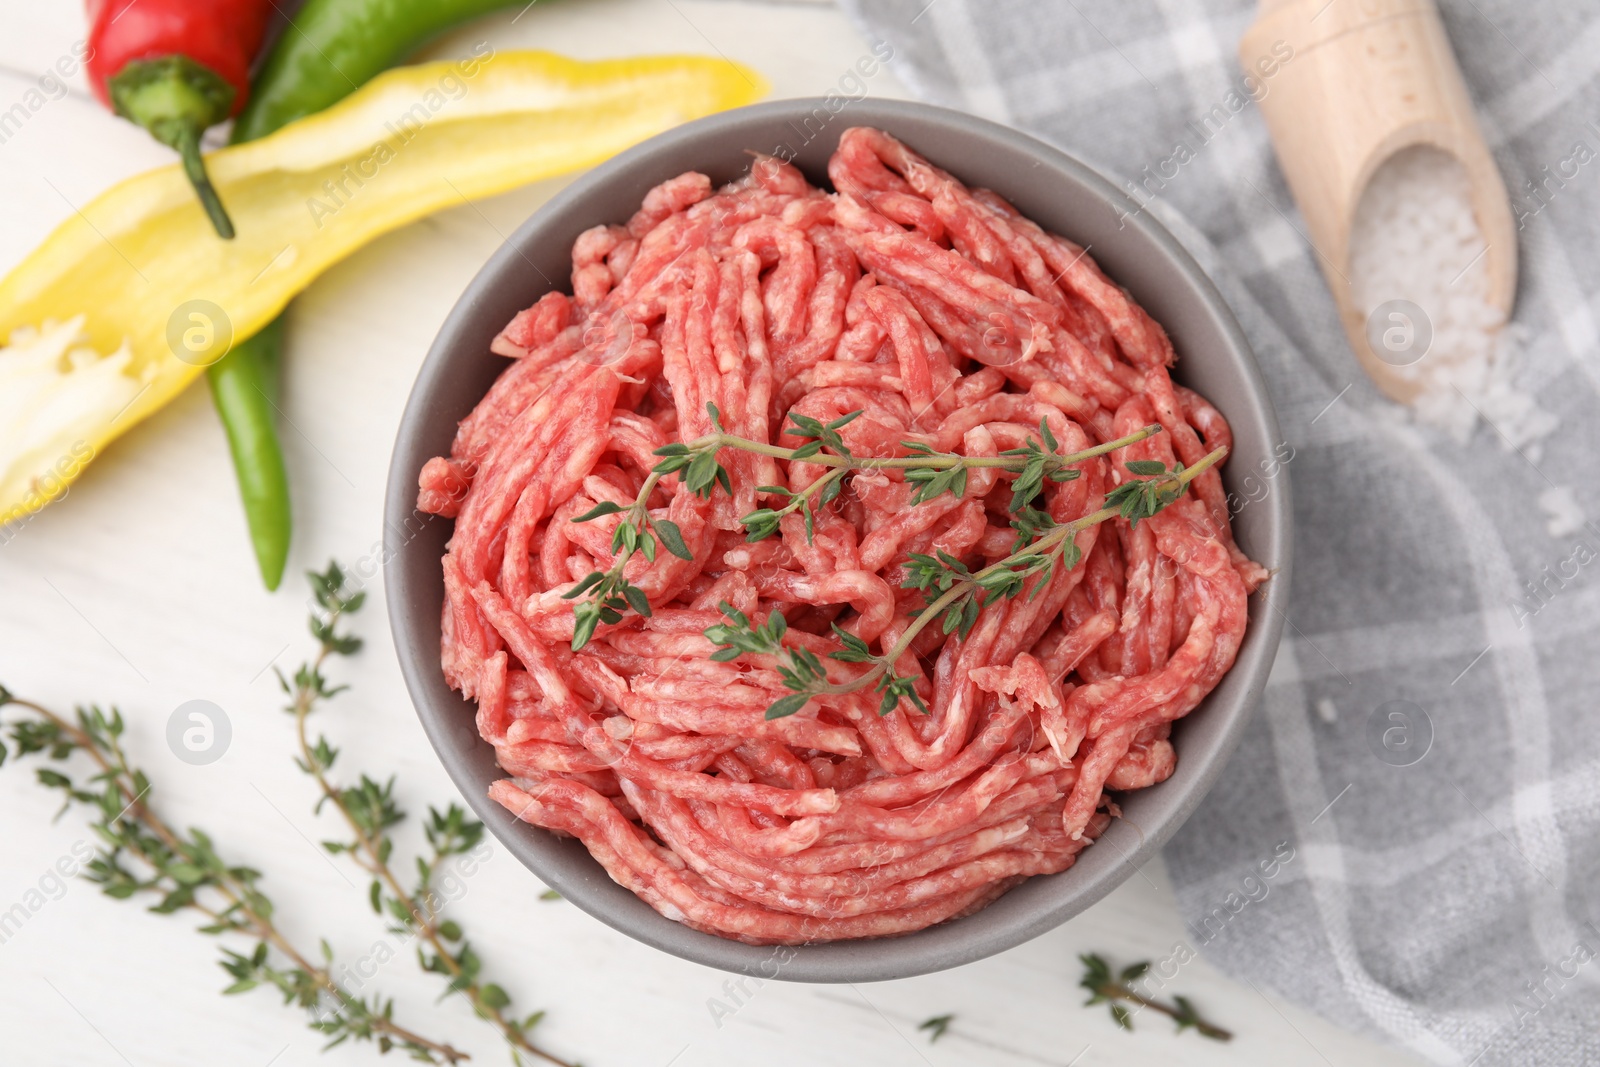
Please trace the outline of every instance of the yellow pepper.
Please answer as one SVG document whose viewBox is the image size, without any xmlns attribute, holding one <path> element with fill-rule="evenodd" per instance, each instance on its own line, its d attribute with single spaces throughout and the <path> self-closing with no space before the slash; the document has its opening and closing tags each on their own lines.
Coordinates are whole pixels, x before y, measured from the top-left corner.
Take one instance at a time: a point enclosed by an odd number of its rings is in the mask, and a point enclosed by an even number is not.
<svg viewBox="0 0 1600 1067">
<path fill-rule="evenodd" d="M 0 429 L 0 523 L 10 522 L 56 498 L 106 444 L 168 402 L 235 342 L 255 334 L 323 271 L 367 242 L 433 211 L 591 165 L 680 122 L 751 102 L 767 90 L 763 78 L 739 64 L 699 57 L 665 56 L 584 63 L 541 51 L 495 53 L 462 61 L 424 64 L 388 71 L 336 106 L 259 140 L 209 154 L 206 166 L 238 229 L 236 240 L 218 240 L 177 164 L 147 172 L 110 189 L 69 219 L 0 283 L 0 356 L 0 408 L 14 408 L 15 421 Z"/>
</svg>

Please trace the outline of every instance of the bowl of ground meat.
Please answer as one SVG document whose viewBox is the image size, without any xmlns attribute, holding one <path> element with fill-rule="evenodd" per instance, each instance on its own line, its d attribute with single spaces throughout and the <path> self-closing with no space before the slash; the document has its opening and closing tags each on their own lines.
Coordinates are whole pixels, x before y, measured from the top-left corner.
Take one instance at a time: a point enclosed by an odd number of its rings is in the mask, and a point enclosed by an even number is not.
<svg viewBox="0 0 1600 1067">
<path fill-rule="evenodd" d="M 468 802 L 510 852 L 571 903 L 629 936 L 692 961 L 762 978 L 830 982 L 901 978 L 966 963 L 1017 945 L 1073 917 L 1128 878 L 1185 820 L 1223 770 L 1266 683 L 1287 605 L 1291 518 L 1285 446 L 1247 341 L 1217 290 L 1175 239 L 1112 184 L 1062 152 L 1013 130 L 953 111 L 906 102 L 787 100 L 709 117 L 656 137 L 580 177 L 520 227 L 467 287 L 425 359 L 398 430 L 386 499 L 386 593 L 400 664 L 429 740 Z"/>
</svg>

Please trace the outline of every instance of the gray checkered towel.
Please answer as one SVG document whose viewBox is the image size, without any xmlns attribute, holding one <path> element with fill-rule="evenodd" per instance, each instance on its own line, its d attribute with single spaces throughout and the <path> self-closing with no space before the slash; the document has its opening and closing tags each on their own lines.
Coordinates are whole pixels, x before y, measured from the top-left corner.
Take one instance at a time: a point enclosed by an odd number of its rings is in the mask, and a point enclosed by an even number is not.
<svg viewBox="0 0 1600 1067">
<path fill-rule="evenodd" d="M 1148 208 L 1180 236 L 1216 281 L 1251 337 L 1291 447 L 1297 533 L 1293 615 L 1257 722 L 1226 776 L 1165 852 L 1189 933 L 1186 945 L 1237 976 L 1287 994 L 1346 1026 L 1384 1037 L 1438 1063 L 1570 1065 L 1600 1063 L 1600 614 L 1600 528 L 1580 518 L 1551 521 L 1539 495 L 1567 485 L 1587 515 L 1600 515 L 1600 381 L 1600 10 L 1591 3 L 1443 0 L 1445 21 L 1521 220 L 1521 285 L 1515 317 L 1525 335 L 1521 389 L 1562 420 L 1556 435 L 1519 451 L 1487 424 L 1464 446 L 1407 420 L 1377 393 L 1353 359 L 1256 109 L 1247 105 L 1202 142 L 1193 122 L 1239 89 L 1236 47 L 1255 10 L 1241 0 L 845 0 L 865 32 L 894 45 L 899 76 L 925 98 L 1018 126 L 1055 142 L 1126 186 L 1186 145 L 1194 152 Z"/>
</svg>

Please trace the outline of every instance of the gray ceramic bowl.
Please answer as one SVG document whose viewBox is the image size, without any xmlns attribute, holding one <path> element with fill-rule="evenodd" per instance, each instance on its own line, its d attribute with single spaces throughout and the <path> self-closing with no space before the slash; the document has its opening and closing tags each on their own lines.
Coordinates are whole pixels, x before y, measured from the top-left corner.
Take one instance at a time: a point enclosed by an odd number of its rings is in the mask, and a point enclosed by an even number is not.
<svg viewBox="0 0 1600 1067">
<path fill-rule="evenodd" d="M 443 326 L 420 371 L 402 419 L 392 459 L 385 512 L 388 604 L 400 665 L 427 735 L 469 804 L 513 855 L 576 906 L 631 937 L 681 957 L 734 972 L 776 977 L 806 982 L 885 981 L 956 966 L 1014 947 L 1074 917 L 1132 875 L 1190 815 L 1232 754 L 1268 677 L 1287 603 L 1291 516 L 1286 473 L 1278 473 L 1273 493 L 1241 510 L 1235 525 L 1238 541 L 1252 557 L 1278 572 L 1250 604 L 1250 627 L 1235 666 L 1202 706 L 1174 727 L 1178 769 L 1165 783 L 1118 798 L 1125 817 L 1063 874 L 1032 878 L 974 915 L 899 938 L 802 946 L 791 957 L 698 932 L 664 918 L 608 877 L 581 845 L 520 823 L 485 796 L 498 777 L 492 748 L 477 737 L 472 707 L 445 685 L 438 665 L 442 584 L 439 561 L 453 524 L 414 511 L 418 471 L 429 457 L 447 454 L 457 421 L 472 409 L 507 362 L 489 351 L 489 342 L 508 320 L 546 291 L 545 277 L 567 280 L 573 239 L 593 224 L 625 222 L 651 186 L 687 170 L 703 171 L 720 184 L 747 169 L 750 148 L 793 159 L 813 182 L 826 182 L 826 162 L 844 128 L 860 124 L 883 128 L 971 185 L 993 188 L 1041 225 L 1087 246 L 1109 276 L 1122 285 L 1169 331 L 1180 357 L 1177 377 L 1212 400 L 1232 423 L 1236 447 L 1223 475 L 1234 489 L 1281 441 L 1265 388 L 1245 338 L 1215 288 L 1171 235 L 1145 214 L 1119 222 L 1132 205 L 1113 185 L 1082 164 L 1035 139 L 978 118 L 921 104 L 863 100 L 830 117 L 821 100 L 783 100 L 704 118 L 651 139 L 581 177 L 524 223 L 471 282 Z"/>
</svg>

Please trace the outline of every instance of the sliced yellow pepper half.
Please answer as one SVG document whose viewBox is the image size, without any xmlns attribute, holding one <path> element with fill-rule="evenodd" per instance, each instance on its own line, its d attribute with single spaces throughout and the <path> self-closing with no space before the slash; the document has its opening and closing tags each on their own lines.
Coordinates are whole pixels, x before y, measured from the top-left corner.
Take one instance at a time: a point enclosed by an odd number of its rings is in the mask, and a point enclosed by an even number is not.
<svg viewBox="0 0 1600 1067">
<path fill-rule="evenodd" d="M 664 56 L 584 63 L 546 52 L 487 53 L 464 61 L 421 64 L 384 73 L 339 104 L 260 140 L 209 154 L 208 171 L 238 226 L 232 242 L 217 238 L 177 164 L 142 174 L 109 189 L 57 229 L 0 284 L 0 361 L 0 400 L 34 398 L 8 427 L 0 427 L 0 523 L 10 522 L 55 499 L 106 444 L 165 404 L 236 342 L 260 330 L 321 272 L 374 238 L 439 209 L 596 164 L 635 143 L 687 120 L 754 101 L 768 89 L 760 75 L 735 63 L 701 57 Z"/>
</svg>

